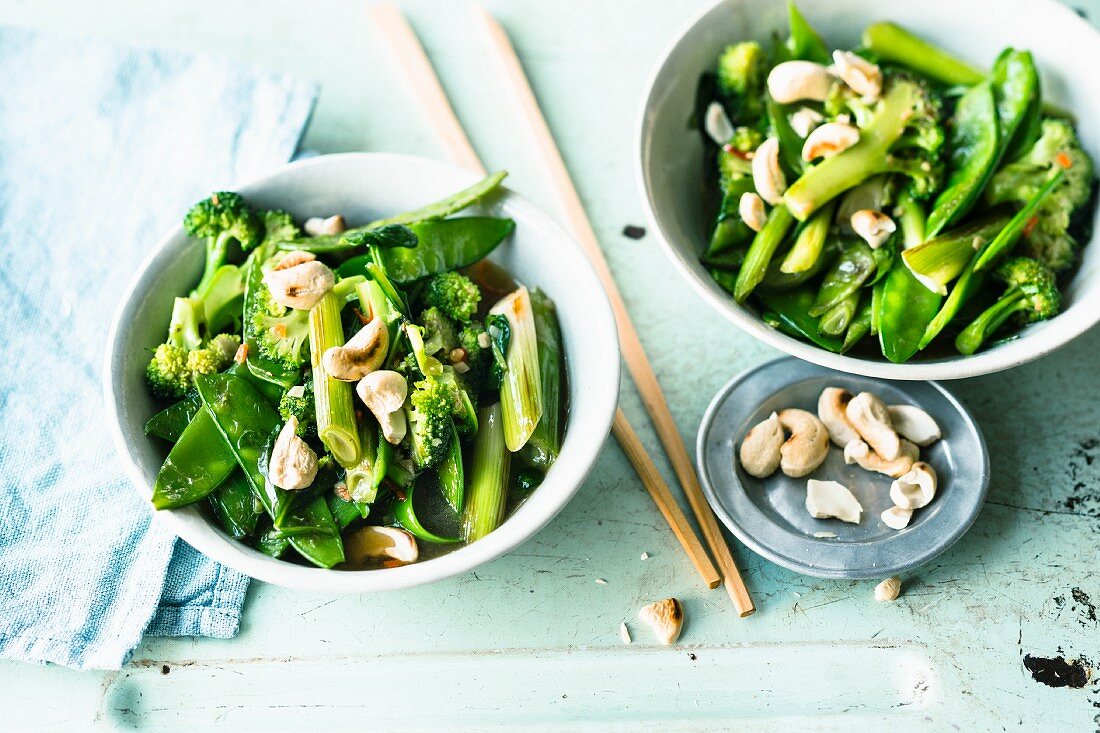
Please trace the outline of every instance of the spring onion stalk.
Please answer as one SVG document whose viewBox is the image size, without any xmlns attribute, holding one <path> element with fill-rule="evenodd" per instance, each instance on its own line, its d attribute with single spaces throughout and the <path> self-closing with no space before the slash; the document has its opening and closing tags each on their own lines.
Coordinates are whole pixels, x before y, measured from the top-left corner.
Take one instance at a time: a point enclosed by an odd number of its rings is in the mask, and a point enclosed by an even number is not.
<svg viewBox="0 0 1100 733">
<path fill-rule="evenodd" d="M 926 287 L 942 295 L 947 295 L 946 285 L 961 274 L 976 254 L 1003 229 L 1007 220 L 1003 215 L 982 219 L 974 223 L 944 233 L 902 252 L 902 258 L 910 270 Z"/>
<path fill-rule="evenodd" d="M 452 424 L 452 437 L 447 455 L 437 468 L 441 491 L 447 502 L 455 512 L 461 512 L 464 504 L 464 470 L 461 444 Z"/>
<path fill-rule="evenodd" d="M 439 360 L 427 354 L 423 338 L 423 328 L 414 324 L 406 323 L 404 329 L 419 369 L 424 376 L 439 377 L 443 374 L 443 365 Z"/>
<path fill-rule="evenodd" d="M 892 61 L 947 85 L 975 85 L 985 78 L 984 73 L 920 38 L 894 23 L 879 22 L 866 27 L 862 37 L 863 44 L 882 61 Z"/>
<path fill-rule="evenodd" d="M 365 280 L 356 286 L 356 293 L 359 300 L 361 311 L 371 318 L 379 317 L 387 324 L 389 345 L 386 358 L 383 362 L 387 364 L 397 342 L 397 333 L 400 327 L 400 315 L 388 298 L 384 294 L 380 285 L 375 280 Z"/>
<path fill-rule="evenodd" d="M 387 441 L 381 433 L 380 428 L 377 439 L 377 450 L 371 484 L 373 490 L 376 494 L 384 479 L 393 472 L 393 468 L 398 465 L 393 460 L 395 456 L 394 446 Z M 391 479 L 397 483 L 401 484 L 395 479 Z"/>
<path fill-rule="evenodd" d="M 795 219 L 786 206 L 776 206 L 770 213 L 764 226 L 755 236 L 747 252 L 738 275 L 734 291 L 735 300 L 740 303 L 746 299 L 763 279 L 766 274 L 769 263 L 793 224 Z"/>
<path fill-rule="evenodd" d="M 360 448 L 360 461 L 353 467 L 348 468 L 346 475 L 346 481 L 348 492 L 354 502 L 366 505 L 373 503 L 377 497 L 378 486 L 374 484 L 377 461 L 377 448 L 376 443 L 378 431 L 374 424 L 373 419 L 367 418 L 359 428 Z"/>
<path fill-rule="evenodd" d="M 463 520 L 463 528 L 467 542 L 473 542 L 487 535 L 498 527 L 504 515 L 511 454 L 506 449 L 502 403 L 496 403 L 480 410 L 479 415 L 480 428 L 474 440 L 470 483 L 466 495 L 466 504 Z"/>
<path fill-rule="evenodd" d="M 793 274 L 803 272 L 814 266 L 820 258 L 833 217 L 835 209 L 835 203 L 830 202 L 815 213 L 798 232 L 795 243 L 789 251 L 780 266 L 780 272 L 788 274 Z"/>
<path fill-rule="evenodd" d="M 522 287 L 502 299 L 489 310 L 490 315 L 503 315 L 507 320 L 512 334 L 505 357 L 506 368 L 500 390 L 504 437 L 509 451 L 516 452 L 526 444 L 543 414 L 543 401 L 539 368 L 538 342 L 530 295 L 526 287 Z"/>
<path fill-rule="evenodd" d="M 377 285 L 394 310 L 406 318 L 409 318 L 409 307 L 403 296 L 395 287 L 389 279 L 383 266 L 377 262 L 369 262 L 365 267 L 371 278 Z"/>
<path fill-rule="evenodd" d="M 343 345 L 345 341 L 341 319 L 341 302 L 335 293 L 330 291 L 311 310 L 309 316 L 309 338 L 311 353 L 312 376 L 314 387 L 318 436 L 340 464 L 346 468 L 353 468 L 360 461 L 361 451 L 353 401 L 353 387 L 351 383 L 337 380 L 330 377 L 321 365 L 321 357 L 327 349 Z"/>
<path fill-rule="evenodd" d="M 543 416 L 536 426 L 524 450 L 524 456 L 529 462 L 544 468 L 552 464 L 557 458 L 561 445 L 562 370 L 563 372 L 561 334 L 553 300 L 536 288 L 530 294 L 538 348 L 539 367 L 543 405 Z"/>
<path fill-rule="evenodd" d="M 1058 168 L 1044 185 L 1011 219 L 981 254 L 976 262 L 975 271 L 982 271 L 998 257 L 1011 249 L 1017 242 L 1031 222 L 1039 207 L 1062 180 L 1065 174 L 1065 169 Z"/>
</svg>

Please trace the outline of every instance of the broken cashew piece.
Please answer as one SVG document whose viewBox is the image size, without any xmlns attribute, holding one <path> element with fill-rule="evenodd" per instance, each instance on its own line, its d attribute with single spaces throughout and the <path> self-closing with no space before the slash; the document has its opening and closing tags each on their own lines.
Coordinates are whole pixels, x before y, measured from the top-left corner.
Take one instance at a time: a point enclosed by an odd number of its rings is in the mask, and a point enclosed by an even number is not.
<svg viewBox="0 0 1100 733">
<path fill-rule="evenodd" d="M 884 524 L 892 529 L 900 530 L 906 527 L 909 523 L 913 513 L 913 509 L 906 509 L 898 506 L 894 506 L 887 509 L 881 513 L 880 517 Z"/>
<path fill-rule="evenodd" d="M 893 576 L 881 582 L 874 588 L 874 597 L 876 601 L 893 601 L 897 599 L 900 594 L 902 585 L 899 576 Z"/>
<path fill-rule="evenodd" d="M 898 478 L 908 472 L 912 466 L 919 458 L 919 448 L 908 441 L 902 441 L 899 457 L 892 461 L 888 461 L 875 451 L 862 440 L 856 440 L 845 446 L 844 453 L 845 462 L 850 465 L 857 464 L 864 469 L 886 475 L 892 478 Z"/>
<path fill-rule="evenodd" d="M 787 187 L 786 179 L 779 162 L 779 143 L 777 138 L 769 137 L 762 143 L 757 148 L 751 162 L 753 182 L 757 192 L 768 204 L 777 205 L 781 203 L 783 194 Z"/>
<path fill-rule="evenodd" d="M 296 434 L 298 419 L 292 416 L 285 423 L 274 444 L 269 460 L 269 478 L 274 485 L 284 490 L 293 491 L 303 489 L 311 485 L 316 477 L 318 466 L 317 456 L 310 446 Z"/>
<path fill-rule="evenodd" d="M 357 384 L 356 391 L 361 399 L 378 421 L 386 441 L 396 445 L 405 437 L 407 430 L 406 416 L 402 408 L 407 396 L 407 382 L 404 376 L 397 372 L 388 370 L 378 370 L 370 373 Z"/>
<path fill-rule="evenodd" d="M 780 447 L 781 460 L 780 465 L 783 472 L 788 476 L 796 478 L 809 474 L 823 463 L 828 454 L 829 434 L 824 424 L 812 413 L 799 409 L 785 409 L 778 413 L 778 419 L 783 428 L 792 435 Z"/>
<path fill-rule="evenodd" d="M 276 263 L 272 269 L 276 271 L 285 270 L 306 262 L 312 261 L 316 259 L 316 255 L 311 252 L 300 250 L 295 250 L 287 253 Z"/>
<path fill-rule="evenodd" d="M 812 161 L 818 158 L 829 158 L 857 144 L 861 136 L 857 127 L 848 123 L 836 122 L 829 122 L 816 128 L 807 136 L 801 152 L 803 160 Z"/>
<path fill-rule="evenodd" d="M 389 341 L 388 327 L 380 317 L 375 317 L 342 346 L 332 346 L 322 354 L 322 365 L 326 373 L 335 379 L 343 381 L 355 381 L 365 377 L 379 368 L 386 357 Z"/>
<path fill-rule="evenodd" d="M 863 97 L 864 101 L 872 102 L 878 99 L 881 94 L 883 81 L 883 76 L 879 67 L 851 51 L 835 50 L 833 54 L 835 72 L 848 87 Z"/>
<path fill-rule="evenodd" d="M 918 407 L 910 405 L 890 405 L 888 411 L 895 431 L 901 436 L 920 446 L 927 446 L 941 438 L 942 434 L 938 425 L 932 417 L 925 411 Z"/>
<path fill-rule="evenodd" d="M 895 461 L 901 453 L 901 444 L 885 404 L 875 394 L 868 392 L 862 392 L 849 401 L 845 411 L 848 419 L 863 440 L 880 456 L 887 461 Z"/>
<path fill-rule="evenodd" d="M 814 129 L 824 121 L 822 114 L 811 108 L 805 106 L 800 108 L 790 116 L 789 123 L 792 129 L 802 138 L 807 138 Z"/>
<path fill-rule="evenodd" d="M 937 487 L 937 476 L 933 467 L 925 462 L 918 461 L 913 463 L 910 470 L 893 482 L 890 489 L 890 495 L 891 499 L 897 507 L 910 510 L 923 508 L 931 502 L 935 495 Z"/>
<path fill-rule="evenodd" d="M 853 231 L 860 237 L 873 249 L 879 249 L 897 230 L 896 224 L 891 217 L 880 211 L 868 209 L 857 210 L 851 217 L 850 222 Z"/>
<path fill-rule="evenodd" d="M 789 104 L 802 100 L 823 101 L 827 98 L 832 81 L 831 75 L 824 65 L 802 60 L 793 60 L 777 64 L 769 73 L 767 80 L 768 93 L 778 104 Z"/>
<path fill-rule="evenodd" d="M 285 307 L 301 310 L 309 310 L 331 290 L 335 283 L 335 277 L 331 269 L 313 258 L 282 269 L 276 268 L 266 274 L 262 280 L 268 287 L 273 300 Z"/>
<path fill-rule="evenodd" d="M 707 133 L 716 144 L 720 146 L 724 145 L 730 141 L 734 134 L 734 128 L 723 106 L 720 102 L 715 101 L 710 103 L 705 113 L 704 126 Z"/>
<path fill-rule="evenodd" d="M 763 227 L 766 221 L 766 213 L 763 199 L 757 194 L 753 192 L 745 192 L 740 196 L 738 209 L 740 217 L 749 228 L 758 233 Z"/>
<path fill-rule="evenodd" d="M 307 219 L 303 225 L 303 229 L 307 235 L 313 237 L 327 235 L 335 235 L 343 233 L 346 229 L 346 224 L 343 215 L 335 215 L 326 218 L 314 217 Z"/>
<path fill-rule="evenodd" d="M 643 607 L 639 612 L 639 618 L 651 627 L 658 641 L 665 645 L 671 645 L 677 640 L 681 632 L 684 618 L 682 606 L 676 598 L 666 598 Z"/>
<path fill-rule="evenodd" d="M 833 443 L 842 449 L 854 440 L 860 440 L 859 434 L 849 420 L 846 413 L 847 406 L 853 396 L 847 389 L 831 387 L 822 391 L 818 401 L 817 413 L 819 418 L 826 427 Z"/>
<path fill-rule="evenodd" d="M 835 518 L 848 523 L 858 524 L 863 510 L 862 506 L 849 489 L 845 486 L 835 481 L 824 481 L 809 479 L 807 483 L 807 491 L 805 505 L 811 516 L 820 519 Z"/>
<path fill-rule="evenodd" d="M 393 560 L 403 564 L 414 563 L 418 558 L 418 548 L 415 538 L 405 530 L 395 527 L 367 525 L 349 534 L 344 541 L 347 563 L 361 564 L 367 561 L 376 561 Z"/>
<path fill-rule="evenodd" d="M 777 413 L 773 412 L 768 418 L 751 428 L 741 443 L 739 454 L 741 464 L 745 471 L 754 477 L 763 478 L 772 474 L 779 468 L 781 460 L 781 451 L 785 438 L 782 426 Z"/>
</svg>

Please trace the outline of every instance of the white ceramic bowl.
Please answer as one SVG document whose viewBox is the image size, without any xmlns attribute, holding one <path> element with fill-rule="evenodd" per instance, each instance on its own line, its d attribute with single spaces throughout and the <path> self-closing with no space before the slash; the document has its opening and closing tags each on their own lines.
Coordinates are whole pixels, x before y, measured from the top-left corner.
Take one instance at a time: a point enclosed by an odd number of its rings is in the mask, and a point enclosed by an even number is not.
<svg viewBox="0 0 1100 733">
<path fill-rule="evenodd" d="M 1035 359 L 1068 343 L 1100 320 L 1100 247 L 1086 247 L 1083 265 L 1065 293 L 1065 312 L 1051 320 L 1029 327 L 1016 339 L 967 357 L 920 358 L 905 364 L 834 354 L 769 328 L 752 308 L 738 305 L 710 277 L 698 260 L 706 239 L 707 224 L 702 209 L 702 143 L 696 131 L 688 125 L 699 75 L 712 67 L 722 47 L 735 41 L 755 39 L 768 44 L 774 33 L 787 34 L 785 3 L 768 0 L 724 0 L 703 11 L 686 25 L 661 56 L 644 94 L 637 128 L 636 175 L 650 225 L 679 271 L 714 308 L 747 333 L 796 357 L 845 372 L 892 379 L 952 379 L 997 372 Z M 1100 115 L 1095 75 L 1100 67 L 1100 33 L 1066 6 L 1054 0 L 921 0 L 796 0 L 803 13 L 831 47 L 850 48 L 858 44 L 861 32 L 871 21 L 892 20 L 980 67 L 987 67 L 1004 46 L 1031 49 L 1041 72 L 1045 99 L 1070 110 L 1083 122 L 1078 129 L 1084 146 L 1094 160 L 1100 161 L 1100 128 L 1089 123 Z"/>
<path fill-rule="evenodd" d="M 164 522 L 185 541 L 208 556 L 257 579 L 293 588 L 334 592 L 359 592 L 393 589 L 426 583 L 470 570 L 515 548 L 549 522 L 571 499 L 591 469 L 609 431 L 618 396 L 620 358 L 614 318 L 600 282 L 579 247 L 554 221 L 516 194 L 507 191 L 482 212 L 515 219 L 516 232 L 490 256 L 523 283 L 542 288 L 557 302 L 569 375 L 570 412 L 560 457 L 528 500 L 494 532 L 478 542 L 433 559 L 399 568 L 356 571 L 325 570 L 272 559 L 230 538 L 193 507 L 157 512 L 155 520 Z M 150 348 L 162 341 L 174 296 L 186 292 L 202 271 L 202 247 L 178 228 L 163 239 L 143 266 L 123 299 L 109 336 L 104 387 L 116 448 L 136 488 L 147 498 L 166 452 L 164 444 L 143 435 L 143 424 L 156 408 L 142 384 Z M 475 174 L 428 159 L 393 154 L 347 154 L 320 157 L 292 164 L 272 175 L 237 189 L 258 207 L 287 209 L 298 218 L 340 212 L 354 225 L 421 206 L 462 189 L 480 178 Z"/>
</svg>

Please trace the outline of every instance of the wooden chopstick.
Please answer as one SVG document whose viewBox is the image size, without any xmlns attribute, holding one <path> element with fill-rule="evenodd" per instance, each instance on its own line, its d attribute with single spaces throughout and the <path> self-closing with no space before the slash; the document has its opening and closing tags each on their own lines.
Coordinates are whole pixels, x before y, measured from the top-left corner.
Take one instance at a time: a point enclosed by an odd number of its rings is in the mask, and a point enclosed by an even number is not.
<svg viewBox="0 0 1100 733">
<path fill-rule="evenodd" d="M 715 517 L 704 496 L 685 444 L 676 426 L 666 399 L 646 354 L 570 176 L 513 48 L 504 30 L 484 8 L 473 6 L 473 14 L 483 25 L 506 82 L 533 136 L 539 153 L 561 201 L 568 224 L 584 249 L 602 281 L 615 314 L 624 358 L 675 472 L 682 486 L 709 547 L 723 576 L 725 587 L 741 617 L 754 613 L 755 608 Z"/>
<path fill-rule="evenodd" d="M 390 3 L 371 6 L 369 13 L 397 58 L 426 117 L 434 122 L 449 156 L 456 164 L 484 173 L 484 168 L 453 111 L 426 55 L 400 10 Z M 613 431 L 628 459 L 700 575 L 709 588 L 715 588 L 721 581 L 721 577 L 691 525 L 621 410 L 616 410 Z"/>
</svg>

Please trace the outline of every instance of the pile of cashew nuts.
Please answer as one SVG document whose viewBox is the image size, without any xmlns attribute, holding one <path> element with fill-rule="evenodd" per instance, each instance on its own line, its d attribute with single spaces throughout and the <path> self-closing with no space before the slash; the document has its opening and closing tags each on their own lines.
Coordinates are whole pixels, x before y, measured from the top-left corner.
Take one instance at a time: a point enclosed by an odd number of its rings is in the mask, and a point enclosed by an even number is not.
<svg viewBox="0 0 1100 733">
<path fill-rule="evenodd" d="M 931 465 L 920 460 L 920 448 L 928 446 L 941 438 L 941 431 L 932 417 L 922 409 L 911 405 L 887 405 L 873 393 L 864 391 L 855 396 L 843 388 L 829 387 L 819 397 L 816 416 L 809 411 L 791 408 L 775 412 L 749 430 L 740 446 L 739 455 L 742 468 L 753 477 L 764 478 L 779 470 L 788 476 L 797 478 L 809 475 L 826 460 L 831 442 L 843 451 L 845 462 L 894 478 L 889 495 L 895 505 L 881 513 L 881 522 L 898 531 L 908 525 L 915 510 L 925 507 L 933 500 L 937 489 L 937 474 Z M 847 486 L 835 481 L 807 479 L 806 509 L 815 519 L 834 518 L 857 525 L 864 509 Z"/>
</svg>

